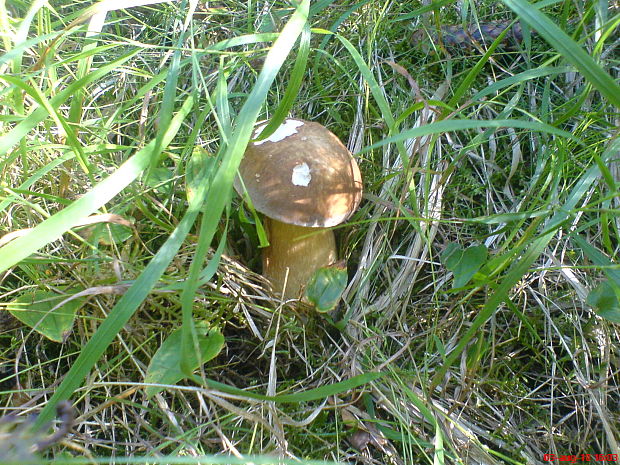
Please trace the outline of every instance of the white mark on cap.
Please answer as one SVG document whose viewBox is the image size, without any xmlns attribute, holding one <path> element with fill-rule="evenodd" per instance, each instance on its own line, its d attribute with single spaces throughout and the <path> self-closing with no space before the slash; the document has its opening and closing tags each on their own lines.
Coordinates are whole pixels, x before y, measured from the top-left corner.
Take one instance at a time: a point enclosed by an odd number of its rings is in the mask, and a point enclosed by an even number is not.
<svg viewBox="0 0 620 465">
<path fill-rule="evenodd" d="M 291 181 L 294 185 L 299 186 L 307 187 L 311 180 L 310 167 L 305 163 L 297 165 L 293 168 L 292 177 Z"/>
<path fill-rule="evenodd" d="M 296 128 L 297 128 L 305 124 L 301 121 L 294 120 L 292 119 L 288 119 L 281 125 L 267 138 L 263 140 L 254 143 L 254 145 L 260 145 L 268 141 L 271 142 L 277 142 L 282 140 L 298 132 Z M 258 137 L 263 130 L 268 124 L 265 124 L 260 126 L 256 129 L 254 134 L 254 138 Z"/>
</svg>

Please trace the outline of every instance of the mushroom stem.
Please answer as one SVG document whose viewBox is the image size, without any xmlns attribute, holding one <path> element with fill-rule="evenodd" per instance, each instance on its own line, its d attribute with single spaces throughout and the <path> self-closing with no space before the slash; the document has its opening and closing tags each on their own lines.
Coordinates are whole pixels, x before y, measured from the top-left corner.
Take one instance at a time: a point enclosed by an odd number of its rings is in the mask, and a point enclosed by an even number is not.
<svg viewBox="0 0 620 465">
<path fill-rule="evenodd" d="M 271 281 L 274 291 L 281 293 L 286 281 L 286 287 L 282 297 L 287 298 L 300 298 L 303 289 L 318 268 L 329 266 L 336 261 L 336 248 L 334 235 L 332 229 L 303 227 L 281 222 L 271 218 L 265 217 L 263 223 L 267 230 L 270 246 L 263 250 L 263 274 Z"/>
</svg>

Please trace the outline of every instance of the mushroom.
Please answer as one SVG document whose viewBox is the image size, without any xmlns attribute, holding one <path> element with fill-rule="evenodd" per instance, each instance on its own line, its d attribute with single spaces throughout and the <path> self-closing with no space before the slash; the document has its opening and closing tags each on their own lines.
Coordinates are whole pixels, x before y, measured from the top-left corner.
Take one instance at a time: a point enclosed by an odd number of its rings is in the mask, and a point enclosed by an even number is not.
<svg viewBox="0 0 620 465">
<path fill-rule="evenodd" d="M 239 168 L 239 175 L 235 181 L 235 189 L 240 193 L 247 192 L 256 210 L 264 214 L 263 222 L 271 245 L 263 250 L 263 273 L 271 282 L 275 291 L 283 293 L 283 298 L 299 298 L 304 287 L 317 269 L 333 264 L 337 257 L 334 233 L 330 228 L 348 219 L 357 208 L 362 197 L 362 179 L 357 163 L 348 150 L 334 134 L 318 123 L 294 119 L 286 119 L 280 127 L 267 138 L 249 144 Z M 254 138 L 258 137 L 266 125 L 261 125 L 255 129 Z"/>
</svg>

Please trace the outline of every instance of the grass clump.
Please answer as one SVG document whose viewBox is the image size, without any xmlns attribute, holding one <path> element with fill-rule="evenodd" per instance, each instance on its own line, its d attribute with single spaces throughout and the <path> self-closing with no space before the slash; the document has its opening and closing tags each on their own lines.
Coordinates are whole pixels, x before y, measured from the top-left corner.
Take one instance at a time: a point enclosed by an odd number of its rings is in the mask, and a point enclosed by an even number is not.
<svg viewBox="0 0 620 465">
<path fill-rule="evenodd" d="M 597 454 L 618 454 L 618 248 L 618 155 L 617 14 L 611 2 L 559 2 L 535 8 L 523 1 L 437 2 L 429 6 L 403 3 L 260 2 L 150 3 L 128 1 L 120 10 L 106 2 L 66 4 L 55 9 L 42 2 L 0 4 L 3 51 L 0 61 L 0 168 L 2 172 L 0 260 L 0 443 L 24 441 L 19 449 L 0 448 L 0 461 L 170 463 L 314 463 L 318 461 L 358 463 L 530 463 L 570 455 L 602 460 Z M 256 119 L 277 123 L 288 115 L 319 121 L 339 136 L 357 157 L 365 180 L 365 198 L 349 224 L 336 229 L 341 256 L 348 261 L 349 283 L 339 307 L 327 316 L 282 305 L 260 274 L 260 231 L 252 214 L 230 188 Z M 167 339 L 181 327 L 178 366 L 184 377 L 171 385 L 147 386 L 149 368 Z M 216 331 L 226 341 L 217 356 L 202 348 Z M 488 35 L 498 24 L 511 28 L 519 17 L 522 34 Z"/>
</svg>

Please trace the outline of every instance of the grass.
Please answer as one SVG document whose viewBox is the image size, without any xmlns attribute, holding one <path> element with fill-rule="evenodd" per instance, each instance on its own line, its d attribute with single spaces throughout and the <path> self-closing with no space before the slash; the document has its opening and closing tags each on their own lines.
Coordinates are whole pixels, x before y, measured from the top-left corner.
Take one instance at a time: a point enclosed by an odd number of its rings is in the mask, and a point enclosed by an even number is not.
<svg viewBox="0 0 620 465">
<path fill-rule="evenodd" d="M 0 463 L 386 463 L 549 463 L 567 455 L 611 462 L 618 447 L 620 280 L 617 269 L 618 247 L 618 12 L 612 2 L 541 1 L 536 8 L 521 0 L 434 3 L 376 2 L 136 2 L 126 1 L 121 10 L 111 2 L 48 5 L 43 2 L 0 3 L 3 54 L 0 58 L 0 235 L 0 408 Z M 257 120 L 270 119 L 270 132 L 288 115 L 319 121 L 339 136 L 356 156 L 364 177 L 365 197 L 357 214 L 336 229 L 341 257 L 348 261 L 349 283 L 339 307 L 329 316 L 280 304 L 260 274 L 259 229 L 252 214 L 232 190 L 232 180 Z M 510 37 L 443 48 L 440 27 L 514 20 L 520 16 L 524 39 L 518 44 Z M 186 377 L 147 396 L 145 378 L 165 339 L 182 327 L 179 364 Z M 204 325 L 223 333 L 226 345 L 214 359 L 198 364 L 194 351 L 204 343 Z"/>
</svg>

